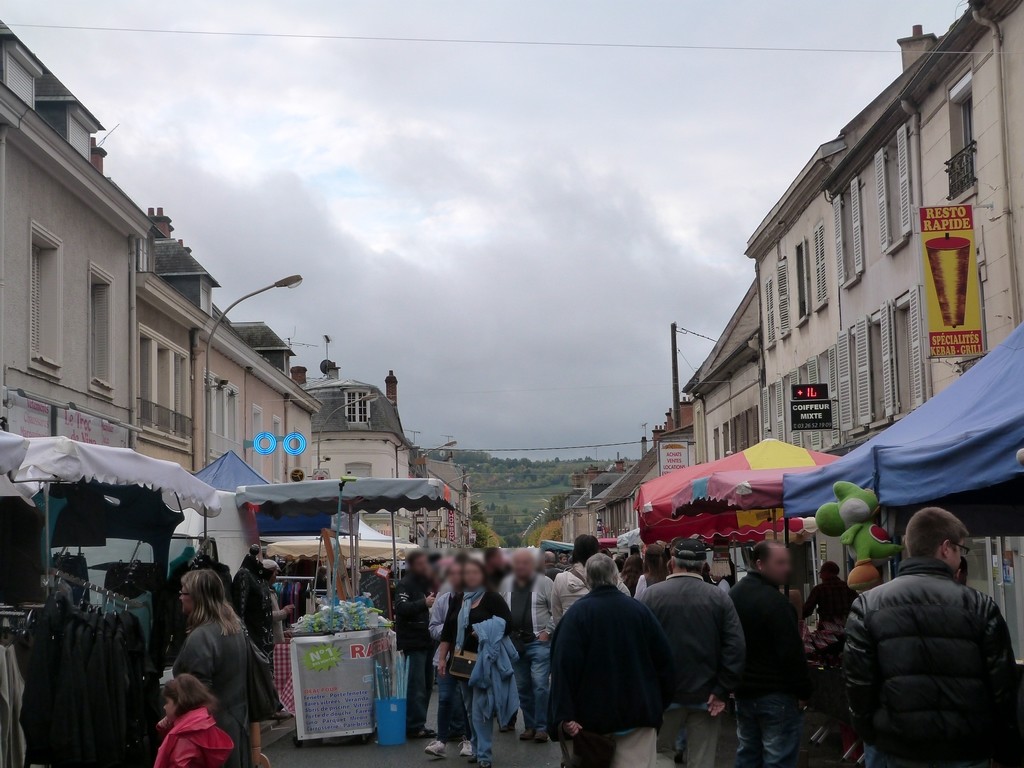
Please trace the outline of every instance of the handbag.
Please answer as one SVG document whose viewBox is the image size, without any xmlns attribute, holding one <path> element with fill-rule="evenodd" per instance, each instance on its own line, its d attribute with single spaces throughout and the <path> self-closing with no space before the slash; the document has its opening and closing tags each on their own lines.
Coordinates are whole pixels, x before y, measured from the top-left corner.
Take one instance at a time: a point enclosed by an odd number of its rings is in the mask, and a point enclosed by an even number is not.
<svg viewBox="0 0 1024 768">
<path fill-rule="evenodd" d="M 573 755 L 571 765 L 575 768 L 610 768 L 615 755 L 616 743 L 613 738 L 598 733 L 582 730 L 572 739 L 573 747 Z"/>
<path fill-rule="evenodd" d="M 279 701 L 273 677 L 272 666 L 266 654 L 245 634 L 248 647 L 247 682 L 247 699 L 249 722 L 256 723 L 271 719 L 279 708 Z"/>
<path fill-rule="evenodd" d="M 449 674 L 456 678 L 469 680 L 475 667 L 478 657 L 477 653 L 461 651 L 456 651 L 453 655 L 451 662 L 448 668 Z"/>
</svg>

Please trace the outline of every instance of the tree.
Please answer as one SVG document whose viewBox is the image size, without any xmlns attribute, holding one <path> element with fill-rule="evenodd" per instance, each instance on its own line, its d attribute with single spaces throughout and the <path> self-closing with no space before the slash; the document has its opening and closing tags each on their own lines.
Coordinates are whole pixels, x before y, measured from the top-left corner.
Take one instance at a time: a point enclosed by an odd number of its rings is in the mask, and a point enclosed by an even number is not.
<svg viewBox="0 0 1024 768">
<path fill-rule="evenodd" d="M 541 541 L 548 540 L 552 540 L 557 541 L 561 539 L 562 533 L 562 529 L 561 520 L 551 520 L 542 526 L 531 531 L 528 537 L 527 541 L 530 546 L 539 546 Z"/>
</svg>

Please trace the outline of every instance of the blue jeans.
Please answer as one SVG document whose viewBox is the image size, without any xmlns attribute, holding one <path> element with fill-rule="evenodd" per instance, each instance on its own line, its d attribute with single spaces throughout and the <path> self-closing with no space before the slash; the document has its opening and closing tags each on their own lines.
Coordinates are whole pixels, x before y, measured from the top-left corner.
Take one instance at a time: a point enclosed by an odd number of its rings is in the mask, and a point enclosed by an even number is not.
<svg viewBox="0 0 1024 768">
<path fill-rule="evenodd" d="M 409 665 L 407 692 L 407 719 L 406 727 L 408 732 L 416 733 L 425 728 L 427 714 L 433 683 L 433 651 L 406 651 Z"/>
<path fill-rule="evenodd" d="M 913 761 L 888 755 L 873 746 L 865 744 L 864 749 L 865 762 L 866 768 L 986 768 L 989 764 L 990 760 L 978 761 Z"/>
<path fill-rule="evenodd" d="M 549 692 L 550 656 L 550 643 L 537 640 L 526 645 L 514 667 L 516 681 L 526 729 L 541 732 L 547 732 L 547 716 Z"/>
<path fill-rule="evenodd" d="M 465 706 L 458 679 L 446 674 L 438 678 L 437 739 L 442 742 L 447 742 L 451 735 L 469 737 L 470 733 Z"/>
<path fill-rule="evenodd" d="M 737 700 L 737 733 L 739 742 L 734 768 L 796 768 L 803 730 L 803 714 L 800 710 L 796 697 L 785 694 L 770 694 L 758 698 Z"/>
<path fill-rule="evenodd" d="M 460 680 L 460 686 L 470 721 L 472 733 L 471 740 L 478 763 L 492 763 L 493 726 L 494 720 L 493 714 L 489 713 L 486 717 L 474 711 L 474 691 L 466 680 Z"/>
</svg>

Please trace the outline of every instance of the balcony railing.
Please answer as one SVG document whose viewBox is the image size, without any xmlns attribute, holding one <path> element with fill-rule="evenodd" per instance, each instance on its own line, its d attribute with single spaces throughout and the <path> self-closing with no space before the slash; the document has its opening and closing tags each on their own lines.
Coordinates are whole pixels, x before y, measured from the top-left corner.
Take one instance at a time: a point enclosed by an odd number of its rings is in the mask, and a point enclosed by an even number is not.
<svg viewBox="0 0 1024 768">
<path fill-rule="evenodd" d="M 192 434 L 192 422 L 191 418 L 166 407 L 144 399 L 139 399 L 139 419 L 142 425 L 152 427 L 182 438 L 190 438 Z"/>
<path fill-rule="evenodd" d="M 972 141 L 945 163 L 949 182 L 949 191 L 948 200 L 953 200 L 968 190 L 976 183 L 975 166 L 976 142 Z"/>
</svg>

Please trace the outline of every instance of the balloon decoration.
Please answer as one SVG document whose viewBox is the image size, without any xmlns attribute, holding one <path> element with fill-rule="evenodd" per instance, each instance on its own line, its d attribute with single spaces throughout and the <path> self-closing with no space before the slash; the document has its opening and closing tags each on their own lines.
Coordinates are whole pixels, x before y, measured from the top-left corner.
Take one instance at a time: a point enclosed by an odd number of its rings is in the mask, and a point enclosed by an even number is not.
<svg viewBox="0 0 1024 768">
<path fill-rule="evenodd" d="M 878 566 L 884 565 L 885 561 L 901 552 L 902 547 L 891 542 L 888 533 L 876 524 L 879 507 L 878 498 L 872 490 L 860 488 L 852 483 L 840 481 L 833 485 L 836 501 L 822 505 L 817 511 L 815 518 L 819 531 L 828 536 L 839 537 L 842 544 L 847 547 L 855 561 L 855 566 L 848 576 L 847 582 L 852 589 L 859 592 L 868 590 L 882 582 L 882 576 Z"/>
</svg>

